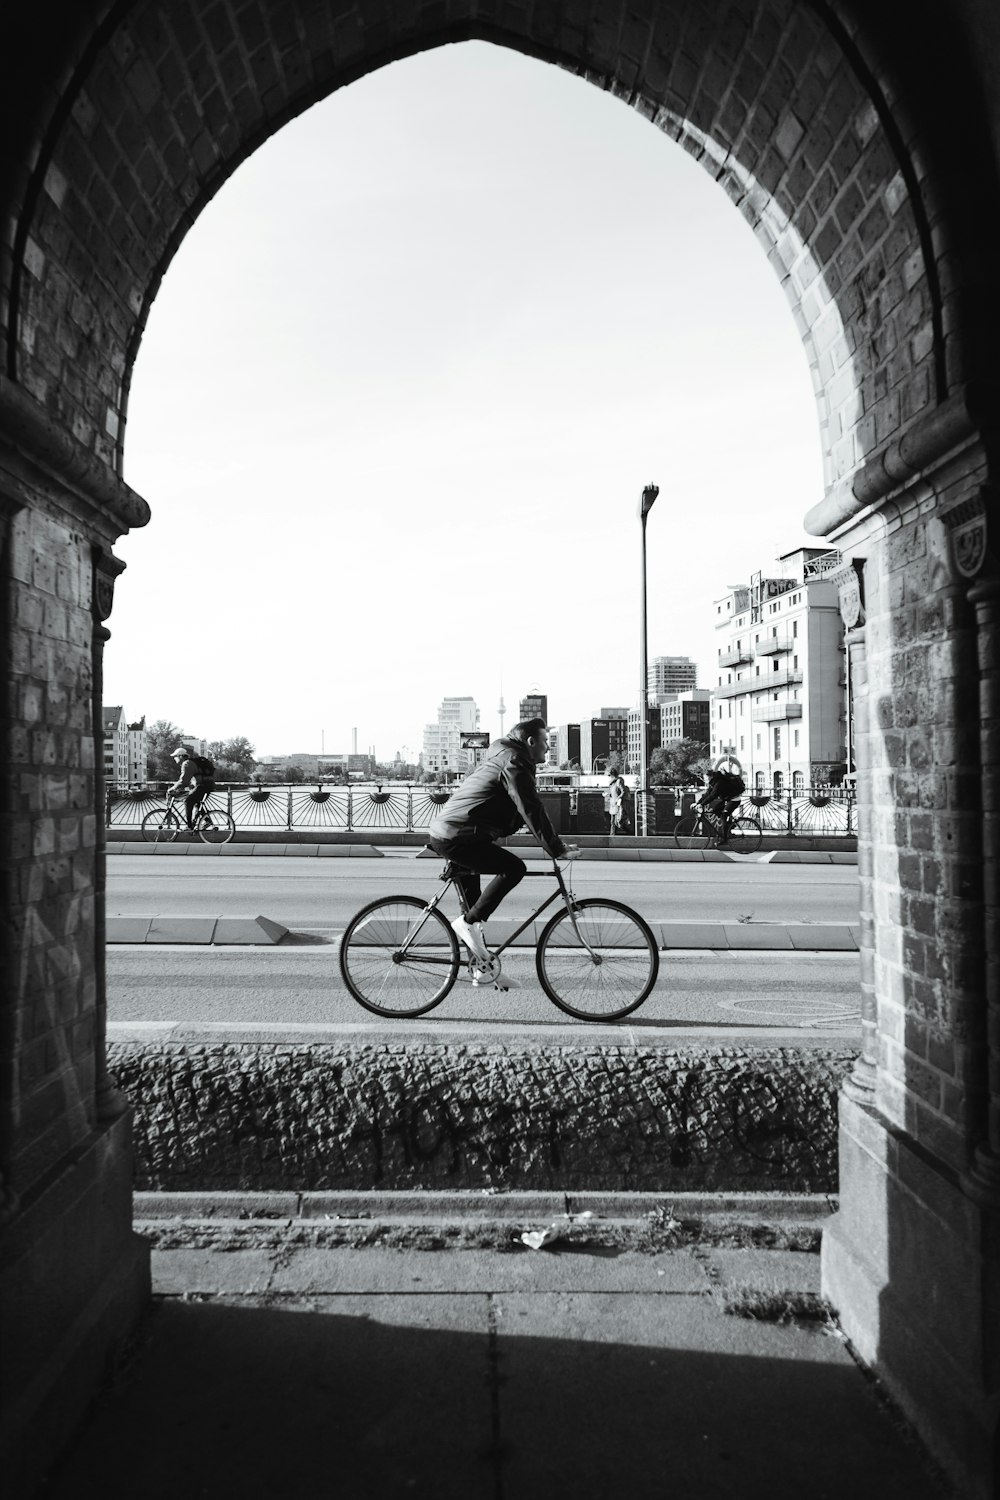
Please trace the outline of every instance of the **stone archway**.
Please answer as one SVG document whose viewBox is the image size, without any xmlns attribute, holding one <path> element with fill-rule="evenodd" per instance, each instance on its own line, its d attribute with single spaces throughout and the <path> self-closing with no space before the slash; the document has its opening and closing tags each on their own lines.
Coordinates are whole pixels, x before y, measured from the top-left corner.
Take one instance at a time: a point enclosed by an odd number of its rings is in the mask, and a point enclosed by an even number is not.
<svg viewBox="0 0 1000 1500">
<path fill-rule="evenodd" d="M 827 1284 L 855 1341 L 917 1417 L 934 1411 L 935 1443 L 946 1461 L 985 1475 L 995 1389 L 967 1353 L 988 1304 L 985 1223 L 996 1212 L 1000 1126 L 997 1084 L 994 573 L 979 581 L 986 559 L 990 438 L 975 421 L 997 316 L 980 267 L 996 211 L 996 171 L 966 78 L 989 81 L 962 47 L 976 7 L 960 5 L 961 24 L 925 39 L 931 6 L 898 50 L 889 22 L 818 0 L 648 0 L 636 6 L 543 0 L 517 11 L 476 0 L 425 10 L 360 1 L 336 13 L 306 0 L 220 0 L 212 6 L 94 0 L 56 45 L 27 14 L 19 20 L 20 72 L 10 91 L 0 190 L 5 230 L 0 248 L 0 510 L 10 659 L 6 737 L 7 998 L 0 1044 L 8 1086 L 0 1117 L 5 1256 L 14 1297 L 26 1305 L 38 1266 L 65 1278 L 67 1234 L 91 1235 L 101 1247 L 71 1279 L 47 1354 L 53 1372 L 35 1407 L 50 1399 L 82 1318 L 107 1341 L 142 1295 L 142 1258 L 128 1231 L 127 1118 L 103 1066 L 103 857 L 99 807 L 100 662 L 116 572 L 115 537 L 149 519 L 147 504 L 120 480 L 130 374 L 151 300 L 187 228 L 237 165 L 282 124 L 334 89 L 415 50 L 476 37 L 564 66 L 622 97 L 701 160 L 752 225 L 783 284 L 810 359 L 825 453 L 827 493 L 808 525 L 840 546 L 855 698 L 868 708 L 861 735 L 864 1049 L 842 1105 L 843 1209 L 825 1250 Z M 912 1220 L 937 1271 L 943 1311 L 929 1315 L 899 1227 Z M 945 1290 L 951 1281 L 980 1288 L 958 1307 Z M 933 112 L 923 94 L 932 53 L 937 90 Z M 975 218 L 960 189 L 980 173 Z M 951 170 L 957 141 L 971 139 L 959 178 Z"/>
</svg>

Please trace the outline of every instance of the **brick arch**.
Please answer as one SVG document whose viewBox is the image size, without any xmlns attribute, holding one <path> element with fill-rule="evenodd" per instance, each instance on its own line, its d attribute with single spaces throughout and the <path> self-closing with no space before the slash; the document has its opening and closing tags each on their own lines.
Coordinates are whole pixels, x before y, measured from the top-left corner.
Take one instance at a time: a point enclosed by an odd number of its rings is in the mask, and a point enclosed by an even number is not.
<svg viewBox="0 0 1000 1500">
<path fill-rule="evenodd" d="M 806 348 L 819 409 L 828 487 L 838 515 L 882 485 L 884 455 L 949 394 L 942 333 L 943 314 L 919 162 L 903 148 L 904 128 L 850 34 L 824 3 L 807 8 L 790 0 L 673 0 L 651 7 L 538 3 L 498 20 L 484 0 L 457 0 L 444 27 L 429 13 L 358 1 L 342 15 L 281 0 L 220 0 L 207 11 L 155 0 L 119 0 L 82 50 L 44 133 L 14 232 L 6 339 L 6 370 L 100 463 L 120 471 L 130 375 L 152 299 L 174 253 L 199 212 L 239 164 L 282 124 L 337 88 L 391 61 L 435 45 L 474 38 L 500 43 L 569 69 L 628 102 L 700 159 L 752 225 L 782 282 Z M 876 479 L 858 485 L 862 468 Z"/>
</svg>

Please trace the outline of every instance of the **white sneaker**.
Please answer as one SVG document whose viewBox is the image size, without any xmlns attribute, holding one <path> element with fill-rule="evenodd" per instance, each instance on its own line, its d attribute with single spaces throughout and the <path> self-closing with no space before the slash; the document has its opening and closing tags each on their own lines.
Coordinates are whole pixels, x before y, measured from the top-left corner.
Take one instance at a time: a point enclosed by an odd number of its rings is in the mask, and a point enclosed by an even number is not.
<svg viewBox="0 0 1000 1500">
<path fill-rule="evenodd" d="M 461 915 L 451 922 L 452 929 L 475 957 L 485 964 L 489 964 L 492 957 L 486 945 L 483 930 L 483 923 L 470 923 Z"/>
</svg>

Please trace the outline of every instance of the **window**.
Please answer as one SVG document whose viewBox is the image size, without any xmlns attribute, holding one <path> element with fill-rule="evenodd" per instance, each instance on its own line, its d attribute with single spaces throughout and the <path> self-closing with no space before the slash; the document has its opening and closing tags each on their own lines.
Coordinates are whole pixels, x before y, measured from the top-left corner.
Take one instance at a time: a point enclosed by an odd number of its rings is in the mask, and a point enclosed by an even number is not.
<svg viewBox="0 0 1000 1500">
<path fill-rule="evenodd" d="M 792 664 L 793 666 L 793 670 L 797 670 L 799 665 L 799 659 L 797 655 L 793 655 L 793 660 Z"/>
<path fill-rule="evenodd" d="M 741 753 L 745 748 L 745 740 L 743 736 L 740 736 L 739 742 L 739 746 Z"/>
<path fill-rule="evenodd" d="M 781 758 L 781 749 L 782 745 L 781 736 L 781 728 L 775 727 L 773 732 L 774 738 L 774 758 L 777 760 Z"/>
<path fill-rule="evenodd" d="M 798 620 L 793 620 L 792 625 L 792 633 L 793 637 L 798 637 Z"/>
<path fill-rule="evenodd" d="M 762 790 L 765 784 L 765 774 L 762 770 L 755 773 L 755 785 L 758 791 Z M 758 738 L 758 746 L 759 744 L 759 736 Z"/>
<path fill-rule="evenodd" d="M 800 739 L 800 732 L 797 728 L 794 732 L 794 745 L 797 749 L 799 747 Z"/>
<path fill-rule="evenodd" d="M 777 627 L 772 627 L 771 634 L 772 638 L 777 638 Z"/>
<path fill-rule="evenodd" d="M 792 785 L 793 793 L 800 796 L 804 790 L 804 774 L 800 771 L 793 773 Z"/>
<path fill-rule="evenodd" d="M 772 663 L 772 670 L 776 673 L 779 669 L 780 664 L 779 661 L 776 657 Z"/>
<path fill-rule="evenodd" d="M 756 749 L 759 750 L 761 749 L 761 735 L 759 732 L 756 736 Z"/>
<path fill-rule="evenodd" d="M 775 795 L 782 795 L 784 780 L 782 772 L 775 770 L 773 777 L 773 790 Z"/>
</svg>

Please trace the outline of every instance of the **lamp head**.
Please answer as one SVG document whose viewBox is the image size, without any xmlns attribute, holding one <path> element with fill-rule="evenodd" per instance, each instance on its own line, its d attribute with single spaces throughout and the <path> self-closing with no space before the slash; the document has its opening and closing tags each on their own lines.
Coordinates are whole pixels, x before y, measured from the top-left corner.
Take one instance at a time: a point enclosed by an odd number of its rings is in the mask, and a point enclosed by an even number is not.
<svg viewBox="0 0 1000 1500">
<path fill-rule="evenodd" d="M 654 484 L 648 484 L 644 489 L 641 496 L 639 510 L 640 519 L 644 521 L 652 507 L 659 493 L 659 487 Z"/>
</svg>

